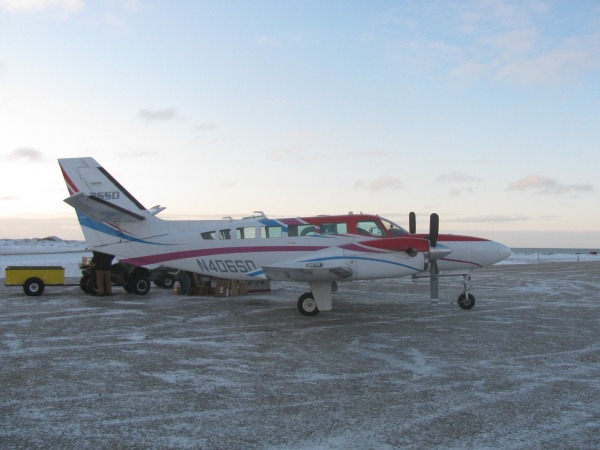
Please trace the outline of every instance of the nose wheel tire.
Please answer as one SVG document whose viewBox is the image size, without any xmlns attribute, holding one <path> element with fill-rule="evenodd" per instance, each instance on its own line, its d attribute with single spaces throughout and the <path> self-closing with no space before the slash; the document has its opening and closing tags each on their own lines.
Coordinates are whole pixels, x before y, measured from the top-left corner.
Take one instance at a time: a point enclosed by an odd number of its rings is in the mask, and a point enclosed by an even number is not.
<svg viewBox="0 0 600 450">
<path fill-rule="evenodd" d="M 316 316 L 319 312 L 317 305 L 312 293 L 308 292 L 300 296 L 297 305 L 299 311 L 302 315 L 309 316 Z"/>
<path fill-rule="evenodd" d="M 473 308 L 475 304 L 475 298 L 471 293 L 467 294 L 463 293 L 458 297 L 457 301 L 460 307 L 467 310 Z"/>
</svg>

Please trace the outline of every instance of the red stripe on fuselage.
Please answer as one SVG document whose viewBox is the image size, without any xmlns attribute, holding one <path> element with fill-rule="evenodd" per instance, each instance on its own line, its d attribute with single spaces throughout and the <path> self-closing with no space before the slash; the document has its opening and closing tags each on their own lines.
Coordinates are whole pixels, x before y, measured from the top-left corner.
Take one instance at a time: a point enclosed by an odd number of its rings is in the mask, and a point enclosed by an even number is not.
<svg viewBox="0 0 600 450">
<path fill-rule="evenodd" d="M 329 247 L 322 246 L 257 246 L 253 247 L 236 247 L 208 249 L 198 249 L 185 251 L 173 252 L 123 259 L 122 261 L 130 264 L 142 266 L 156 264 L 168 261 L 208 256 L 232 254 L 276 252 L 315 252 Z"/>
</svg>

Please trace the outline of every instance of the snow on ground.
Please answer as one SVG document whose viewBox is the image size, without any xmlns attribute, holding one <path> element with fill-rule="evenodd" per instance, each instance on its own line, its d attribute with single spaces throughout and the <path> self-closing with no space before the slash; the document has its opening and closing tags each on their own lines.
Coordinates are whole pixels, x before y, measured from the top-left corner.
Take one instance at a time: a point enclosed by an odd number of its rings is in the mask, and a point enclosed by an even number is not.
<svg viewBox="0 0 600 450">
<path fill-rule="evenodd" d="M 119 287 L 110 299 L 87 296 L 76 286 L 48 288 L 40 298 L 26 297 L 20 288 L 0 286 L 0 438 L 2 448 L 334 448 L 600 448 L 600 322 L 599 318 L 600 264 L 596 262 L 557 262 L 553 264 L 511 264 L 474 272 L 472 293 L 478 298 L 475 308 L 466 312 L 453 303 L 461 288 L 461 278 L 442 278 L 439 305 L 428 302 L 428 282 L 403 279 L 342 283 L 334 298 L 334 310 L 309 318 L 299 315 L 294 302 L 307 286 L 295 283 L 275 283 L 273 293 L 233 298 L 179 297 L 168 291 L 153 288 L 145 298 L 126 294 Z"/>
</svg>

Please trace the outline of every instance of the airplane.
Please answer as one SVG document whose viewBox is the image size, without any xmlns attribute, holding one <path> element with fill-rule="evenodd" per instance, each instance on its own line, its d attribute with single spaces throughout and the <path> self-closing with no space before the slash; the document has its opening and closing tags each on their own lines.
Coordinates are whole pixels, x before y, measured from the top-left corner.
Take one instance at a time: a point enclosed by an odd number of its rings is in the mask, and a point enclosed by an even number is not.
<svg viewBox="0 0 600 450">
<path fill-rule="evenodd" d="M 382 216 L 366 214 L 356 214 L 272 219 L 259 211 L 257 215 L 240 219 L 226 218 L 222 220 L 163 220 L 156 215 L 165 209 L 159 205 L 147 209 L 135 198 L 92 157 L 58 159 L 70 196 L 64 200 L 75 209 L 89 249 L 114 255 L 124 263 L 151 268 L 162 265 L 199 274 L 233 280 L 263 280 L 308 282 L 310 290 L 299 297 L 297 307 L 301 314 L 308 316 L 332 310 L 332 283 L 365 279 L 380 279 L 407 276 L 429 278 L 431 302 L 438 302 L 439 277 L 443 275 L 463 275 L 463 291 L 458 298 L 458 304 L 464 309 L 472 309 L 476 300 L 469 290 L 472 271 L 492 265 L 509 257 L 511 250 L 502 244 L 482 238 L 439 233 L 439 215 L 431 213 L 429 234 L 416 234 L 416 214 L 409 213 L 409 231 Z"/>
</svg>

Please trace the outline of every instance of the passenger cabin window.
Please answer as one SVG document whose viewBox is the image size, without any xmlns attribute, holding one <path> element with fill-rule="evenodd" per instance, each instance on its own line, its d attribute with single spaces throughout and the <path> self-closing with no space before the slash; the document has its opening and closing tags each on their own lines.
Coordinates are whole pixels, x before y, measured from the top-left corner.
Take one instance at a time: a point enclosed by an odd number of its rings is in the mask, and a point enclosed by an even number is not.
<svg viewBox="0 0 600 450">
<path fill-rule="evenodd" d="M 227 240 L 231 239 L 231 230 L 227 229 L 223 230 L 220 230 L 219 234 L 219 238 L 222 240 Z"/>
<path fill-rule="evenodd" d="M 326 223 L 320 225 L 320 235 L 337 234 L 342 234 L 347 233 L 347 223 Z"/>
<path fill-rule="evenodd" d="M 278 238 L 282 237 L 282 227 L 280 226 L 265 226 L 261 227 L 261 237 L 264 238 Z"/>
<path fill-rule="evenodd" d="M 315 235 L 315 226 L 308 224 L 301 225 L 292 225 L 288 226 L 288 236 L 292 237 L 305 236 L 311 236 Z"/>
<path fill-rule="evenodd" d="M 256 238 L 256 228 L 254 227 L 241 227 L 236 229 L 236 238 L 239 239 L 252 239 Z"/>
<path fill-rule="evenodd" d="M 201 233 L 201 235 L 202 239 L 207 240 L 212 240 L 216 239 L 216 231 L 211 231 L 209 232 L 205 232 Z"/>
<path fill-rule="evenodd" d="M 380 237 L 386 235 L 385 231 L 381 229 L 378 223 L 374 221 L 358 221 L 357 224 L 357 234 L 369 236 L 373 236 Z"/>
</svg>

